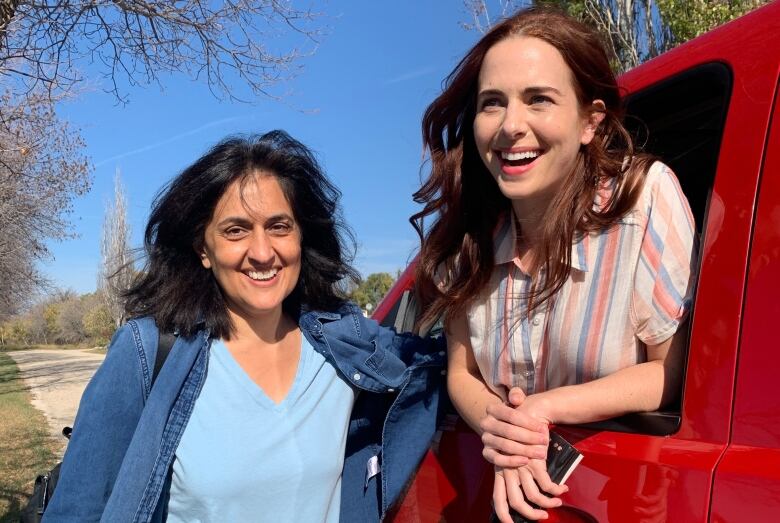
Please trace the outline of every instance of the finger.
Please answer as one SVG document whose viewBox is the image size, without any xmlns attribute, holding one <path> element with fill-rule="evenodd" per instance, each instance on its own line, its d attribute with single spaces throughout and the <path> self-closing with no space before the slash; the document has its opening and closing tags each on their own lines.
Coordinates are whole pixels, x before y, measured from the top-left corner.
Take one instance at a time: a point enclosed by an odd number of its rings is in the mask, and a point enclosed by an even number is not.
<svg viewBox="0 0 780 523">
<path fill-rule="evenodd" d="M 517 474 L 508 475 L 505 479 L 507 498 L 511 507 L 526 518 L 532 520 L 547 519 L 548 515 L 545 511 L 531 506 L 526 500 L 528 494 L 525 490 L 522 479 L 523 474 L 531 478 L 531 483 L 534 483 L 530 472 L 526 471 L 525 466 L 519 469 L 515 469 Z M 505 469 L 506 473 L 510 469 Z"/>
<path fill-rule="evenodd" d="M 485 447 L 494 449 L 506 455 L 513 455 L 524 456 L 528 458 L 539 459 L 546 459 L 547 455 L 547 444 L 529 444 L 512 440 L 489 432 L 483 432 L 481 438 L 482 442 Z"/>
<path fill-rule="evenodd" d="M 486 416 L 480 421 L 480 425 L 486 423 L 489 427 L 503 423 L 508 425 L 522 428 L 528 431 L 540 433 L 549 438 L 549 429 L 546 422 L 536 418 L 525 412 L 515 409 L 503 404 L 491 404 L 486 409 Z"/>
<path fill-rule="evenodd" d="M 490 447 L 484 447 L 482 453 L 484 458 L 491 464 L 504 468 L 516 468 L 525 465 L 530 461 L 528 457 L 516 455 L 506 455 Z"/>
<path fill-rule="evenodd" d="M 554 483 L 551 479 L 547 471 L 546 462 L 539 460 L 532 460 L 527 467 L 533 476 L 535 483 L 538 487 L 540 489 L 551 496 L 559 496 L 568 491 L 569 490 L 567 486 Z"/>
<path fill-rule="evenodd" d="M 546 447 L 549 441 L 549 433 L 524 426 L 520 426 L 499 420 L 489 415 L 480 420 L 480 428 L 483 432 L 525 445 L 541 445 L 545 446 L 544 451 L 546 454 Z"/>
<path fill-rule="evenodd" d="M 512 416 L 513 412 L 515 412 L 515 408 L 509 405 L 502 403 L 492 403 L 486 406 L 486 413 L 488 417 L 492 416 L 500 420 L 500 421 L 509 422 L 509 420 Z"/>
<path fill-rule="evenodd" d="M 503 523 L 513 523 L 509 511 L 509 507 L 506 494 L 505 481 L 503 476 L 500 472 L 496 472 L 494 480 L 493 499 L 493 506 L 498 519 Z"/>
<path fill-rule="evenodd" d="M 526 396 L 524 392 L 520 387 L 514 387 L 510 389 L 508 395 L 508 399 L 511 404 L 516 407 L 521 405 L 524 400 L 525 400 Z"/>
<path fill-rule="evenodd" d="M 562 505 L 562 501 L 558 498 L 554 497 L 550 497 L 541 492 L 534 479 L 533 473 L 531 471 L 528 467 L 522 467 L 519 471 L 520 484 L 527 500 L 538 505 L 541 509 L 554 508 Z"/>
</svg>

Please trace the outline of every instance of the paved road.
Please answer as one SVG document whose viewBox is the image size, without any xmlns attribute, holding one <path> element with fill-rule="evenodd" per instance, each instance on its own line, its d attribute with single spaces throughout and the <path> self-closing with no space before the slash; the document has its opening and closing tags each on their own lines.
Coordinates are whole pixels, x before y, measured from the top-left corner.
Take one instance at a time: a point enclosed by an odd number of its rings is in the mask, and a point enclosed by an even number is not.
<svg viewBox="0 0 780 523">
<path fill-rule="evenodd" d="M 72 426 L 81 396 L 89 380 L 105 356 L 77 350 L 30 350 L 28 351 L 15 351 L 6 353 L 15 360 L 22 376 L 33 397 L 32 404 L 45 414 L 49 425 L 50 431 L 55 440 L 62 443 L 63 452 L 67 441 L 61 435 L 62 426 Z"/>
</svg>

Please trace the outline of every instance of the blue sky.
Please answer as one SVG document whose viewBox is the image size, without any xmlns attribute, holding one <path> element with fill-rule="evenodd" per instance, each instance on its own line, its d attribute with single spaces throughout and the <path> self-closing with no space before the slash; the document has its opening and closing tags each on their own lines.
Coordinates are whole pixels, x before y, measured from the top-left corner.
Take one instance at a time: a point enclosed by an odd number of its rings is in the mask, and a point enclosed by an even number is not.
<svg viewBox="0 0 780 523">
<path fill-rule="evenodd" d="M 80 127 L 95 168 L 92 192 L 76 200 L 71 221 L 79 237 L 50 245 L 54 259 L 41 266 L 57 286 L 83 292 L 94 291 L 100 258 L 99 241 L 104 209 L 112 194 L 115 169 L 120 169 L 128 198 L 133 247 L 139 245 L 151 202 L 160 187 L 224 136 L 234 133 L 262 132 L 281 127 L 314 150 L 330 177 L 343 192 L 342 207 L 358 241 L 356 265 L 363 275 L 382 271 L 394 273 L 405 266 L 418 242 L 407 218 L 418 209 L 410 197 L 419 185 L 421 161 L 420 118 L 427 104 L 440 92 L 442 81 L 479 35 L 462 29 L 460 22 L 468 19 L 461 0 L 402 0 L 391 2 L 331 0 L 318 6 L 327 14 L 323 21 L 330 29 L 313 56 L 306 59 L 304 72 L 287 86 L 293 93 L 282 102 L 262 99 L 251 105 L 216 100 L 205 85 L 175 75 L 164 79 L 164 91 L 155 85 L 142 88 L 125 88 L 131 102 L 124 106 L 98 88 L 61 107 L 60 115 Z"/>
</svg>

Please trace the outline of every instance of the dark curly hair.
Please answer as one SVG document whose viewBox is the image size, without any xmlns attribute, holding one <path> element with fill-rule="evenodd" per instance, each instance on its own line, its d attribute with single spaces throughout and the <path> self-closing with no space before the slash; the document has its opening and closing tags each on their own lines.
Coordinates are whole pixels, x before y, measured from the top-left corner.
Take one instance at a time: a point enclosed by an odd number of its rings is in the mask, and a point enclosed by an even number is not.
<svg viewBox="0 0 780 523">
<path fill-rule="evenodd" d="M 125 294 L 126 317 L 152 316 L 162 331 L 177 331 L 186 336 L 194 334 L 202 323 L 217 337 L 229 338 L 233 328 L 222 292 L 212 272 L 203 268 L 197 253 L 203 246 L 205 230 L 221 197 L 232 183 L 237 181 L 242 184 L 258 170 L 270 172 L 278 181 L 293 210 L 295 219 L 301 231 L 301 272 L 296 288 L 283 302 L 284 311 L 296 319 L 302 308 L 333 311 L 344 303 L 343 283 L 349 280 L 356 281 L 360 278 L 351 264 L 355 243 L 352 233 L 342 220 L 338 203 L 341 193 L 327 178 L 310 150 L 283 131 L 276 130 L 258 136 L 230 137 L 219 143 L 165 186 L 155 199 L 144 237 L 144 267 Z"/>
</svg>

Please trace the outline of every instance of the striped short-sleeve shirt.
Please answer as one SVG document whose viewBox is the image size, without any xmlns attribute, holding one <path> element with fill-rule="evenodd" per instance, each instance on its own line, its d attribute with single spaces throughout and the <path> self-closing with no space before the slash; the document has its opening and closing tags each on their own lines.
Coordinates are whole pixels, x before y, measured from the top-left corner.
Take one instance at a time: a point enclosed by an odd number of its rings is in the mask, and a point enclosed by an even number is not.
<svg viewBox="0 0 780 523">
<path fill-rule="evenodd" d="M 582 236 L 572 246 L 572 269 L 567 280 L 558 293 L 529 317 L 526 311 L 526 300 L 531 278 L 524 270 L 517 254 L 515 219 L 508 217 L 499 224 L 495 234 L 495 267 L 489 284 L 468 311 L 468 326 L 471 345 L 484 381 L 496 394 L 503 395 L 507 389 L 516 386 L 531 394 L 561 386 L 587 382 L 646 360 L 646 346 L 663 342 L 675 333 L 690 307 L 694 279 L 695 225 L 688 203 L 672 170 L 657 161 L 650 168 L 636 206 L 613 226 L 604 231 Z M 610 187 L 604 187 L 595 205 L 609 196 Z"/>
</svg>

